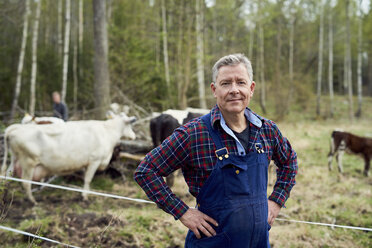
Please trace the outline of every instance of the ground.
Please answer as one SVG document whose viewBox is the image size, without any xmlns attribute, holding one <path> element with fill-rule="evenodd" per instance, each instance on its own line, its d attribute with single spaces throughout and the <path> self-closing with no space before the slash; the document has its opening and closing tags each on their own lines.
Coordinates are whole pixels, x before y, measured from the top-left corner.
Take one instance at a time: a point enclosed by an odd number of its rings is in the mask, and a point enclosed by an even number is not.
<svg viewBox="0 0 372 248">
<path fill-rule="evenodd" d="M 27 200 L 20 182 L 0 182 L 0 204 L 1 208 L 0 225 L 8 226 L 81 247 L 182 247 L 187 230 L 181 223 L 152 204 L 137 203 L 129 201 L 93 196 L 86 202 L 82 200 L 81 194 L 49 188 L 33 193 L 39 204 L 35 207 Z M 367 177 L 363 176 L 364 162 L 359 156 L 344 155 L 344 174 L 340 175 L 337 170 L 336 162 L 333 163 L 333 171 L 328 171 L 327 156 L 329 149 L 330 135 L 333 129 L 340 128 L 361 135 L 372 137 L 371 118 L 356 120 L 352 123 L 343 120 L 313 120 L 309 119 L 294 121 L 279 122 L 278 126 L 288 138 L 298 154 L 299 168 L 296 185 L 293 189 L 285 208 L 281 210 L 279 218 L 310 221 L 372 228 L 372 176 Z M 275 221 L 270 233 L 270 241 L 273 247 L 372 247 L 372 232 Z M 104 174 L 95 176 L 91 186 L 95 190 L 117 194 L 130 197 L 148 199 L 132 178 L 132 173 L 135 167 L 135 162 L 132 167 L 128 167 L 125 183 L 121 178 L 112 179 Z M 1 247 L 52 247 L 53 244 L 38 240 L 31 240 L 27 237 L 13 233 L 0 231 Z M 190 205 L 194 207 L 195 201 L 187 192 L 187 188 L 182 176 L 178 175 L 173 188 L 174 192 Z M 75 178 L 60 177 L 52 183 L 64 185 L 75 185 L 82 186 L 82 181 Z M 269 194 L 272 189 L 272 185 L 268 189 Z"/>
</svg>

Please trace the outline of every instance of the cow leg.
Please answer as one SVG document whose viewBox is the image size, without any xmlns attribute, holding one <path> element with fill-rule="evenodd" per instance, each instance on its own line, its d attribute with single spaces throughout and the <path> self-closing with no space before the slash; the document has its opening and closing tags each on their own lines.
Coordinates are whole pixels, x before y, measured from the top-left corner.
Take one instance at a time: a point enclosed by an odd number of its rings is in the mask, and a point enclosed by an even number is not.
<svg viewBox="0 0 372 248">
<path fill-rule="evenodd" d="M 330 151 L 328 155 L 328 167 L 330 172 L 332 169 L 332 165 L 333 157 L 335 154 L 335 148 L 334 139 L 335 138 L 331 137 L 330 144 Z"/>
<path fill-rule="evenodd" d="M 370 160 L 370 159 L 368 155 L 364 155 L 365 164 L 364 175 L 368 177 L 369 176 Z"/>
<path fill-rule="evenodd" d="M 84 182 L 84 190 L 90 190 L 90 184 L 100 164 L 100 162 L 94 162 L 89 165 L 85 171 Z M 88 200 L 88 193 L 84 192 L 82 194 L 84 200 Z"/>
<path fill-rule="evenodd" d="M 332 169 L 332 163 L 334 154 L 331 152 L 328 154 L 328 166 L 330 172 Z"/>
<path fill-rule="evenodd" d="M 30 201 L 36 205 L 37 203 L 32 194 L 31 189 L 31 184 L 27 182 L 23 182 L 22 184 L 26 191 L 27 196 Z M 22 172 L 23 172 L 22 178 L 26 180 L 32 180 L 33 172 L 34 172 L 34 168 L 32 167 L 25 167 Z"/>
<path fill-rule="evenodd" d="M 338 168 L 340 173 L 343 173 L 342 160 L 343 154 L 344 156 L 344 152 L 343 150 L 339 150 L 337 153 L 336 158 L 338 164 Z"/>
</svg>

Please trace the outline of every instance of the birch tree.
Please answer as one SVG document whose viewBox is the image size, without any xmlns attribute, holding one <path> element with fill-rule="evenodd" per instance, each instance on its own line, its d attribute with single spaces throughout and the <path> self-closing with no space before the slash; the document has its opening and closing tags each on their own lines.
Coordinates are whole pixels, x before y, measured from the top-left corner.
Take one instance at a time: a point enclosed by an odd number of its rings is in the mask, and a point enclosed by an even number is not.
<svg viewBox="0 0 372 248">
<path fill-rule="evenodd" d="M 78 82 L 78 73 L 77 69 L 78 57 L 78 38 L 79 28 L 77 20 L 77 15 L 73 14 L 73 20 L 72 24 L 73 30 L 72 34 L 73 52 L 72 70 L 73 74 L 73 100 L 74 112 L 78 111 L 77 110 L 77 102 Z M 77 13 L 76 12 L 76 10 L 79 11 L 79 2 L 78 5 L 74 3 L 73 13 Z M 72 2 L 75 3 L 77 2 Z"/>
<path fill-rule="evenodd" d="M 345 46 L 346 52 L 345 50 L 346 58 L 346 76 L 348 92 L 349 112 L 349 117 L 351 122 L 353 122 L 353 97 L 352 80 L 351 59 L 351 54 L 350 33 L 350 4 L 349 0 L 346 0 L 345 8 L 346 14 L 346 44 L 345 42 L 346 48 Z"/>
<path fill-rule="evenodd" d="M 64 56 L 63 61 L 62 80 L 62 91 L 61 96 L 62 102 L 65 102 L 67 87 L 68 67 L 69 50 L 70 38 L 71 8 L 71 0 L 66 0 L 66 8 L 65 13 L 66 11 L 65 22 L 65 29 L 64 46 L 64 51 L 63 49 Z"/>
<path fill-rule="evenodd" d="M 361 117 L 362 113 L 362 17 L 361 0 L 359 0 L 358 3 L 359 14 L 358 21 L 358 46 L 357 75 L 357 84 L 358 102 L 358 108 L 356 113 L 356 117 Z"/>
<path fill-rule="evenodd" d="M 97 108 L 96 116 L 98 119 L 102 119 L 105 117 L 105 113 L 109 106 L 110 102 L 110 80 L 108 66 L 108 39 L 107 35 L 106 14 L 106 2 L 102 0 L 93 0 L 93 7 L 94 29 L 94 91 L 96 108 Z"/>
<path fill-rule="evenodd" d="M 36 1 L 36 12 L 35 16 L 33 29 L 32 44 L 32 65 L 31 72 L 30 93 L 30 106 L 29 111 L 31 115 L 34 115 L 35 109 L 35 87 L 36 83 L 37 65 L 37 50 L 38 36 L 39 26 L 40 12 L 41 0 Z"/>
<path fill-rule="evenodd" d="M 14 117 L 15 112 L 18 105 L 18 101 L 21 89 L 22 75 L 24 63 L 24 58 L 27 40 L 28 34 L 28 25 L 29 21 L 28 21 L 30 13 L 30 7 L 29 0 L 25 0 L 25 9 L 23 27 L 21 46 L 18 64 L 17 71 L 16 83 L 15 88 L 13 100 L 11 110 L 10 119 L 11 121 Z"/>
<path fill-rule="evenodd" d="M 162 28 L 163 48 L 163 56 L 164 62 L 165 76 L 167 91 L 168 101 L 170 101 L 170 82 L 169 63 L 168 52 L 167 27 L 166 8 L 164 0 L 161 0 L 162 23 Z M 169 105 L 168 103 L 165 105 Z"/>
<path fill-rule="evenodd" d="M 333 80 L 333 16 L 331 2 L 329 2 L 328 24 L 328 53 L 328 80 L 329 86 L 330 106 L 329 104 L 330 112 L 330 117 L 333 118 L 334 114 L 333 104 L 334 100 Z"/>
<path fill-rule="evenodd" d="M 320 10 L 320 15 L 319 34 L 319 40 L 318 59 L 318 65 L 317 84 L 317 92 L 316 111 L 316 115 L 319 116 L 320 114 L 320 103 L 321 93 L 322 79 L 323 59 L 323 36 L 324 22 L 324 18 L 323 1 L 321 1 L 319 6 Z"/>
<path fill-rule="evenodd" d="M 201 6 L 203 2 L 199 0 L 196 0 L 196 37 L 197 49 L 196 53 L 197 63 L 197 75 L 199 98 L 199 104 L 200 108 L 206 109 L 207 108 L 205 96 L 204 74 L 204 57 L 203 36 L 203 10 Z"/>
</svg>

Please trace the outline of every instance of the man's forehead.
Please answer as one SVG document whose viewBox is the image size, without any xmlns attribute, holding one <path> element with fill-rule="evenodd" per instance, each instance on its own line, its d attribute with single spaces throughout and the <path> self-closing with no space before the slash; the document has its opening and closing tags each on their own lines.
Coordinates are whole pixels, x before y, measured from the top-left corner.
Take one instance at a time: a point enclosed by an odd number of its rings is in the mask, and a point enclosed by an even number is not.
<svg viewBox="0 0 372 248">
<path fill-rule="evenodd" d="M 244 79 L 249 80 L 249 76 L 246 67 L 245 68 L 244 64 L 241 63 L 239 64 L 233 65 L 229 65 L 221 66 L 219 69 L 217 76 L 217 81 L 226 80 L 230 80 L 238 78 L 239 79 Z"/>
</svg>

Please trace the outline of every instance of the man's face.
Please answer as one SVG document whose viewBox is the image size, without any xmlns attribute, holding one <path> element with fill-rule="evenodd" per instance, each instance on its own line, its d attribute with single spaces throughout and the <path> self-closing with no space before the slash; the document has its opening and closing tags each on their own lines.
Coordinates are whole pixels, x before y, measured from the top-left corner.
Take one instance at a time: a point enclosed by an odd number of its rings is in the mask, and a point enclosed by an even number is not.
<svg viewBox="0 0 372 248">
<path fill-rule="evenodd" d="M 60 95 L 58 93 L 54 93 L 53 96 L 53 102 L 58 104 L 59 102 L 60 104 Z"/>
<path fill-rule="evenodd" d="M 245 110 L 249 103 L 254 91 L 255 86 L 255 82 L 251 81 L 248 76 L 248 73 L 244 65 L 240 63 L 241 64 L 230 66 L 224 66 L 220 67 L 217 77 L 216 82 L 211 84 L 211 88 L 214 95 L 217 101 L 217 104 L 222 112 L 232 113 L 240 113 Z"/>
</svg>

